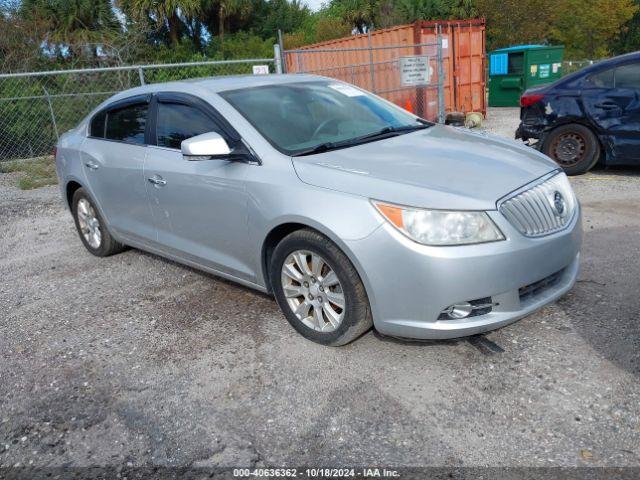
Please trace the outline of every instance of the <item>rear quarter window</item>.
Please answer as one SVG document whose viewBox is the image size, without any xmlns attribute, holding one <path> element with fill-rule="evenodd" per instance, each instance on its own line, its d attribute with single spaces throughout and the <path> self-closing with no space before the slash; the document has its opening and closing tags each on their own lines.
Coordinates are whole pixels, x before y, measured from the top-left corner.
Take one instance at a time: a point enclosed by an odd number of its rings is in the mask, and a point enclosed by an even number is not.
<svg viewBox="0 0 640 480">
<path fill-rule="evenodd" d="M 104 138 L 105 134 L 105 128 L 106 112 L 102 111 L 95 115 L 91 120 L 89 132 L 91 137 L 100 138 Z"/>
<path fill-rule="evenodd" d="M 106 131 L 105 138 L 111 140 L 122 141 L 130 143 L 141 144 L 145 144 L 145 132 L 148 107 L 148 103 L 131 105 L 118 109 L 108 111 L 106 117 Z"/>
<path fill-rule="evenodd" d="M 596 88 L 614 88 L 614 70 L 612 69 L 599 72 L 590 75 L 586 78 L 584 83 L 585 87 Z"/>
</svg>

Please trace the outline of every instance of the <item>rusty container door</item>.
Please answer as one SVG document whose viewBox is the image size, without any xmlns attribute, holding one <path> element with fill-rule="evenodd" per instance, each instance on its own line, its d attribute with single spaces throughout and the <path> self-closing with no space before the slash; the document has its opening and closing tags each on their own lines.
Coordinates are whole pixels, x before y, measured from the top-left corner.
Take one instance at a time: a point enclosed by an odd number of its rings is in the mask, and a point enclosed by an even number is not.
<svg viewBox="0 0 640 480">
<path fill-rule="evenodd" d="M 475 20 L 435 22 L 421 22 L 421 43 L 429 43 L 436 42 L 438 30 L 440 30 L 443 47 L 443 69 L 445 73 L 445 104 L 447 112 L 481 112 L 486 115 L 486 89 L 485 66 L 486 59 L 485 44 L 485 19 L 473 19 Z"/>
</svg>

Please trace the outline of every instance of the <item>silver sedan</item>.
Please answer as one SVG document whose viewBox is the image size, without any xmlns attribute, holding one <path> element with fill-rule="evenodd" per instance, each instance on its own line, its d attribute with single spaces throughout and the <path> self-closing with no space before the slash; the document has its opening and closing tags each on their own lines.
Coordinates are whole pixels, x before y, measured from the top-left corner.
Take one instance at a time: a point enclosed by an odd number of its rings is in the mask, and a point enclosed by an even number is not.
<svg viewBox="0 0 640 480">
<path fill-rule="evenodd" d="M 578 272 L 581 231 L 580 206 L 565 175 L 546 156 L 513 142 L 430 123 L 356 87 L 323 77 L 278 75 L 218 78 L 150 85 L 122 92 L 97 107 L 78 127 L 62 136 L 57 147 L 56 162 L 63 197 L 72 213 L 82 242 L 89 252 L 100 257 L 117 253 L 127 246 L 142 249 L 273 294 L 289 323 L 305 337 L 325 345 L 346 345 L 373 326 L 384 335 L 425 339 L 459 337 L 489 330 L 511 323 L 560 297 L 573 286 Z"/>
</svg>

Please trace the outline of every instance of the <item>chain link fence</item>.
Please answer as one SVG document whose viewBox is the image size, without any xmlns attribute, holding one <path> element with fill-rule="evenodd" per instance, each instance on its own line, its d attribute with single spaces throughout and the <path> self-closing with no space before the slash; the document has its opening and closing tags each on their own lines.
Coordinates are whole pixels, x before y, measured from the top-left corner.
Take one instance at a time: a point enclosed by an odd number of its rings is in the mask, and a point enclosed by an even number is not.
<svg viewBox="0 0 640 480">
<path fill-rule="evenodd" d="M 305 73 L 325 76 L 353 84 L 378 95 L 422 117 L 430 120 L 443 122 L 445 111 L 444 91 L 445 81 L 441 39 L 435 43 L 420 43 L 405 45 L 373 46 L 370 40 L 365 47 L 343 48 L 318 48 L 294 50 L 285 50 L 282 63 L 286 73 Z"/>
<path fill-rule="evenodd" d="M 146 84 L 194 78 L 253 73 L 253 65 L 267 65 L 271 73 L 275 72 L 274 58 L 250 59 L 150 65 L 10 74 L 0 74 L 0 161 L 38 157 L 51 154 L 59 135 L 76 126 L 93 108 L 112 95 L 126 89 Z"/>
<path fill-rule="evenodd" d="M 563 61 L 563 74 L 566 75 L 577 71 L 583 68 L 596 63 L 602 60 L 602 59 L 598 60 L 577 60 L 579 61 L 571 60 L 567 60 Z"/>
</svg>

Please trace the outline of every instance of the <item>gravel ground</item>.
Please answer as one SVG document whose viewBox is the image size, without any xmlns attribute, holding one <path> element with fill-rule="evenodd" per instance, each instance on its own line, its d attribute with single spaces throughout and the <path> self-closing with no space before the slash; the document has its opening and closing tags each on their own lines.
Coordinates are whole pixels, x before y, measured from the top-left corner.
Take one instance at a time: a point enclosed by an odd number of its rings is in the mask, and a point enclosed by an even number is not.
<svg viewBox="0 0 640 480">
<path fill-rule="evenodd" d="M 112 465 L 213 466 L 311 465 L 446 466 L 640 466 L 640 241 L 640 170 L 597 171 L 571 180 L 584 207 L 585 237 L 579 284 L 564 299 L 523 320 L 486 336 L 504 351 L 495 353 L 484 344 L 465 340 L 415 343 L 392 340 L 371 332 L 344 348 L 325 348 L 306 341 L 288 325 L 272 298 L 135 249 L 101 260 L 85 252 L 54 186 L 26 192 L 14 189 L 15 174 L 0 176 L 0 466 L 31 465 L 42 467 Z M 513 108 L 491 112 L 485 128 L 512 136 L 517 120 Z"/>
</svg>

